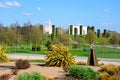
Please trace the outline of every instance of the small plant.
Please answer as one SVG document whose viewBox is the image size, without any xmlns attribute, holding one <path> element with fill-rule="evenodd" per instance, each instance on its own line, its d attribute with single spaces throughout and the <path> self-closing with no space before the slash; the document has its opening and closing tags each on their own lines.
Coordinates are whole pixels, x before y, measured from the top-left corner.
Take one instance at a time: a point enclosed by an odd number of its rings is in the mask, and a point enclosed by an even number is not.
<svg viewBox="0 0 120 80">
<path fill-rule="evenodd" d="M 76 78 L 82 80 L 98 80 L 99 76 L 97 72 L 96 72 L 92 69 L 87 67 L 77 66 L 70 66 L 68 70 L 69 74 L 68 72 L 68 76 Z"/>
<path fill-rule="evenodd" d="M 112 64 L 109 64 L 101 66 L 101 71 L 104 71 L 110 74 L 111 75 L 113 75 L 119 73 L 118 67 Z"/>
<path fill-rule="evenodd" d="M 63 66 L 63 70 L 66 72 L 68 72 L 68 67 L 67 66 Z"/>
<path fill-rule="evenodd" d="M 49 80 L 54 80 L 56 79 L 51 77 L 49 78 L 47 79 Z"/>
<path fill-rule="evenodd" d="M 36 72 L 32 72 L 34 73 L 29 74 L 31 73 L 23 73 L 19 75 L 17 75 L 16 80 L 42 80 L 42 76 L 38 73 Z"/>
<path fill-rule="evenodd" d="M 0 76 L 0 80 L 9 80 L 11 78 L 11 74 L 4 74 Z"/>
<path fill-rule="evenodd" d="M 111 76 L 110 74 L 106 73 L 100 73 L 99 76 L 100 74 L 100 79 L 103 80 L 116 80 L 115 76 Z"/>
<path fill-rule="evenodd" d="M 42 75 L 42 79 L 45 80 L 47 80 L 48 77 L 44 75 Z"/>
<path fill-rule="evenodd" d="M 15 63 L 17 68 L 20 69 L 26 69 L 30 67 L 30 64 L 28 60 L 24 60 L 20 59 L 15 62 L 17 63 Z"/>
<path fill-rule="evenodd" d="M 118 68 L 120 74 L 120 65 L 118 65 Z"/>
<path fill-rule="evenodd" d="M 100 63 L 99 66 L 101 66 L 106 65 L 104 63 Z"/>
<path fill-rule="evenodd" d="M 32 46 L 32 51 L 40 51 L 41 49 L 41 47 L 39 46 Z"/>
<path fill-rule="evenodd" d="M 11 70 L 12 74 L 13 75 L 17 75 L 19 70 L 18 69 L 16 66 L 15 68 Z"/>
<path fill-rule="evenodd" d="M 7 48 L 5 49 L 4 50 L 0 44 L 0 63 L 7 62 L 9 62 L 10 61 L 8 55 L 6 53 Z"/>
<path fill-rule="evenodd" d="M 57 44 L 55 45 L 51 45 L 50 49 L 47 53 L 46 60 L 45 59 L 46 66 L 55 66 L 59 67 L 68 66 L 75 64 L 75 59 L 73 55 L 71 53 L 70 55 L 69 48 L 61 44 Z"/>
<path fill-rule="evenodd" d="M 107 79 L 111 76 L 107 73 L 101 73 L 99 74 L 101 79 L 102 80 L 109 80 Z"/>
<path fill-rule="evenodd" d="M 86 63 L 82 61 L 78 62 L 77 61 L 77 65 L 86 65 Z"/>
</svg>

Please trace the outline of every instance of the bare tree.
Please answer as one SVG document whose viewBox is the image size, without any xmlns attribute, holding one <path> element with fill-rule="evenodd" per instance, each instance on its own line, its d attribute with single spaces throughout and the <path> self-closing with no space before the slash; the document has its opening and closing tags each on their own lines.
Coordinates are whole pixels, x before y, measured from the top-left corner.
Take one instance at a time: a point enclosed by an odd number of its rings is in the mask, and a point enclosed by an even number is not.
<svg viewBox="0 0 120 80">
<path fill-rule="evenodd" d="M 112 35 L 110 39 L 110 43 L 114 45 L 114 52 L 117 56 L 116 52 L 116 48 L 119 43 L 119 34 L 114 32 L 115 33 L 110 34 Z"/>
<path fill-rule="evenodd" d="M 90 44 L 95 43 L 96 37 L 95 33 L 91 30 L 88 30 L 88 32 L 86 36 L 86 40 L 88 44 Z"/>
</svg>

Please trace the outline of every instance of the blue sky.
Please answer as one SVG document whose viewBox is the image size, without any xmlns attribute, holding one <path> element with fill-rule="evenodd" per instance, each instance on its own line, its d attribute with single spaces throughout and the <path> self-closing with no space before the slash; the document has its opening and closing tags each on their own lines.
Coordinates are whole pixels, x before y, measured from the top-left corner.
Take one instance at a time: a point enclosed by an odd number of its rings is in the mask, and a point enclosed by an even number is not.
<svg viewBox="0 0 120 80">
<path fill-rule="evenodd" d="M 78 25 L 81 24 L 85 26 L 95 26 L 95 29 L 101 29 L 101 30 L 105 29 L 110 30 L 114 30 L 120 33 L 120 8 L 120 0 L 0 0 L 0 23 L 1 23 L 5 26 L 7 26 L 17 21 L 20 25 L 24 25 L 22 24 L 29 21 L 33 24 L 37 24 L 39 23 L 44 24 L 46 25 L 48 20 L 51 20 L 52 24 L 56 25 L 58 27 L 62 27 L 67 28 L 70 24 L 74 25 Z"/>
</svg>

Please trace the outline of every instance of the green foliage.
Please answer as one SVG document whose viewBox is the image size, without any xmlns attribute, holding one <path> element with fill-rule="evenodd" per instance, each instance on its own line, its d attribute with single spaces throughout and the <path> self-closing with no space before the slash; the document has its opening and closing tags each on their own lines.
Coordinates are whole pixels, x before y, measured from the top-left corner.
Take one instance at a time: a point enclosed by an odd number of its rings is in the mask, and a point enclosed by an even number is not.
<svg viewBox="0 0 120 80">
<path fill-rule="evenodd" d="M 42 76 L 38 73 L 36 72 L 32 72 L 34 73 L 29 74 L 31 73 L 25 73 L 21 74 L 16 77 L 16 80 L 42 80 Z"/>
<path fill-rule="evenodd" d="M 82 35 L 82 31 L 83 27 L 84 26 L 80 25 L 80 35 Z"/>
<path fill-rule="evenodd" d="M 72 32 L 73 28 L 73 25 L 70 25 L 70 35 L 72 35 L 73 31 Z"/>
<path fill-rule="evenodd" d="M 97 37 L 100 38 L 100 29 L 98 29 L 97 32 Z"/>
<path fill-rule="evenodd" d="M 78 29 L 76 28 L 74 28 L 74 37 L 76 38 L 78 34 L 76 33 L 78 33 Z"/>
<path fill-rule="evenodd" d="M 75 64 L 75 60 L 73 55 L 70 54 L 69 49 L 69 48 L 61 44 L 57 44 L 55 45 L 51 45 L 51 49 L 47 52 L 47 54 L 45 62 L 47 66 L 59 66 L 57 67 L 65 66 L 69 66 Z"/>
<path fill-rule="evenodd" d="M 6 54 L 6 50 L 8 49 L 3 49 L 1 45 L 0 46 L 0 63 L 7 62 L 9 62 L 10 61 L 8 55 Z"/>
<path fill-rule="evenodd" d="M 88 30 L 88 32 L 86 36 L 86 39 L 87 43 L 92 44 L 90 43 L 94 43 L 96 39 L 96 35 L 92 30 Z"/>
<path fill-rule="evenodd" d="M 30 64 L 28 60 L 24 60 L 20 59 L 18 60 L 17 60 L 15 64 L 18 69 L 26 69 L 30 67 Z"/>
<path fill-rule="evenodd" d="M 52 42 L 48 40 L 45 45 L 49 51 L 50 46 L 52 43 Z"/>
<path fill-rule="evenodd" d="M 102 36 L 106 38 L 107 34 L 107 30 L 105 28 L 103 33 Z"/>
<path fill-rule="evenodd" d="M 92 69 L 87 67 L 77 66 L 70 66 L 68 70 L 69 74 L 68 72 L 68 76 L 69 76 L 82 80 L 98 80 L 99 76 L 97 72 L 96 72 Z"/>
<path fill-rule="evenodd" d="M 32 46 L 32 51 L 41 51 L 41 46 Z"/>
<path fill-rule="evenodd" d="M 55 25 L 52 25 L 52 29 L 51 40 L 53 40 L 54 42 L 55 36 Z"/>
<path fill-rule="evenodd" d="M 110 43 L 116 45 L 120 44 L 119 43 L 119 35 L 116 33 L 112 33 L 112 35 L 110 39 Z"/>
</svg>

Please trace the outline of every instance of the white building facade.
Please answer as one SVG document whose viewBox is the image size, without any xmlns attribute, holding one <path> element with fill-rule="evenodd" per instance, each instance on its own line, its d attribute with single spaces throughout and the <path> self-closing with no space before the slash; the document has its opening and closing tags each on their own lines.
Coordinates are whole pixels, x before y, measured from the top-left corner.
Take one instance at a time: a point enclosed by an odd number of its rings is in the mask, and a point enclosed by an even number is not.
<svg viewBox="0 0 120 80">
<path fill-rule="evenodd" d="M 43 27 L 43 29 L 45 34 L 52 34 L 52 25 L 50 19 L 48 22 L 48 25 Z M 80 26 L 78 25 L 76 26 L 72 26 L 72 35 L 76 34 L 75 33 L 75 28 L 77 31 L 77 35 L 80 35 Z M 86 35 L 87 33 L 87 27 L 83 26 L 82 27 L 82 35 Z M 68 29 L 69 35 L 70 33 L 70 26 Z"/>
<path fill-rule="evenodd" d="M 48 22 L 48 26 L 44 26 L 43 29 L 45 34 L 52 34 L 52 25 L 50 19 Z"/>
</svg>

